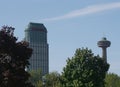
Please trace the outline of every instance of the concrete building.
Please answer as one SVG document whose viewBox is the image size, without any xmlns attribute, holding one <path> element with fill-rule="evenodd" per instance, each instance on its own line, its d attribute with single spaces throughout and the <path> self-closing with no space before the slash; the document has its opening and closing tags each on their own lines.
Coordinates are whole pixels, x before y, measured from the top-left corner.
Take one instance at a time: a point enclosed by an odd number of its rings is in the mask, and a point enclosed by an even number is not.
<svg viewBox="0 0 120 87">
<path fill-rule="evenodd" d="M 105 61 L 106 63 L 107 61 L 107 47 L 110 47 L 111 43 L 111 42 L 106 39 L 106 37 L 103 37 L 102 40 L 98 41 L 97 45 L 99 45 L 97 46 L 102 48 L 102 57 Z"/>
<path fill-rule="evenodd" d="M 27 28 L 25 30 L 25 41 L 29 42 L 29 46 L 33 49 L 33 53 L 31 58 L 30 59 L 30 65 L 28 70 L 36 70 L 41 69 L 42 73 L 42 75 L 44 75 L 48 73 L 49 71 L 49 46 L 47 42 L 47 30 L 43 24 L 39 23 L 31 23 L 33 22 L 29 23 Z"/>
</svg>

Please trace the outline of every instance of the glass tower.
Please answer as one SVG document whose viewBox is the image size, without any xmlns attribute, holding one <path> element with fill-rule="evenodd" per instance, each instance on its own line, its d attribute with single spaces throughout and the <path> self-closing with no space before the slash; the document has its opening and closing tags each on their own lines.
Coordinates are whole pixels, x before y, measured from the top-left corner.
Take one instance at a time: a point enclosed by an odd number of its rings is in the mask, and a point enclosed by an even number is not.
<svg viewBox="0 0 120 87">
<path fill-rule="evenodd" d="M 30 59 L 30 65 L 28 70 L 36 70 L 41 69 L 42 73 L 42 75 L 44 75 L 48 73 L 49 71 L 49 58 L 48 54 L 49 56 L 48 50 L 49 46 L 48 48 L 47 37 L 47 30 L 43 24 L 39 23 L 31 23 L 33 22 L 29 23 L 27 28 L 25 30 L 25 41 L 29 42 L 29 46 L 33 49 L 33 53 Z"/>
</svg>

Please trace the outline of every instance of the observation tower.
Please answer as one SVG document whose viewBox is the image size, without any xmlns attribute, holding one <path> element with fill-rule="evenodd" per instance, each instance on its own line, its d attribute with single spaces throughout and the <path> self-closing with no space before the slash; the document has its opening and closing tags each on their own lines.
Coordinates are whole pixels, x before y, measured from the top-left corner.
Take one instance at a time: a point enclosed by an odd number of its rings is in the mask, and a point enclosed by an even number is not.
<svg viewBox="0 0 120 87">
<path fill-rule="evenodd" d="M 102 57 L 106 63 L 107 61 L 107 47 L 110 47 L 111 43 L 112 42 L 108 41 L 106 37 L 103 37 L 102 40 L 98 41 L 97 45 L 99 45 L 97 46 L 102 48 Z"/>
</svg>

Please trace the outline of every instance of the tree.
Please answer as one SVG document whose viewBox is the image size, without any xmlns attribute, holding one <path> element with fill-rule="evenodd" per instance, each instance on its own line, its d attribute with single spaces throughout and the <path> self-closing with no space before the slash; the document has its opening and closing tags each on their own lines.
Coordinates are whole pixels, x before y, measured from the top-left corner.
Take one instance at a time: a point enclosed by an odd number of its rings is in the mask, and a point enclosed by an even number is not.
<svg viewBox="0 0 120 87">
<path fill-rule="evenodd" d="M 29 44 L 27 42 L 23 41 L 18 42 L 16 37 L 14 35 L 14 29 L 13 27 L 3 26 L 1 30 L 0 31 L 0 87 L 33 87 L 33 86 L 28 80 L 30 76 L 30 75 L 26 70 L 25 72 L 25 67 L 28 67 L 29 63 L 29 61 L 28 61 L 32 53 L 32 49 L 30 47 L 29 49 Z"/>
<path fill-rule="evenodd" d="M 60 87 L 60 80 L 59 82 L 60 74 L 57 72 L 49 72 L 51 73 L 44 75 L 46 76 L 42 76 L 41 71 L 42 70 L 36 70 L 38 71 L 33 70 L 31 71 L 30 72 L 31 76 L 30 81 L 31 82 L 36 86 L 34 87 L 44 87 L 42 86 L 49 87 Z"/>
<path fill-rule="evenodd" d="M 33 70 L 29 71 L 29 72 L 31 76 L 29 80 L 31 80 L 29 81 L 35 85 L 35 87 L 43 87 L 42 84 L 43 86 L 42 79 L 42 73 L 40 69 L 36 70 Z"/>
<path fill-rule="evenodd" d="M 45 76 L 46 82 L 46 86 L 49 87 L 60 87 L 60 80 L 59 82 L 60 74 L 57 72 L 52 72 L 46 75 Z"/>
<path fill-rule="evenodd" d="M 119 76 L 116 74 L 112 73 L 108 73 L 106 76 L 105 80 L 106 84 L 105 87 L 120 87 L 120 76 Z"/>
<path fill-rule="evenodd" d="M 77 49 L 74 55 L 71 59 L 69 57 L 67 61 L 66 67 L 64 67 L 61 77 L 60 81 L 62 85 L 62 87 L 106 87 L 104 86 L 105 82 L 104 81 L 107 70 L 108 72 L 109 64 L 106 63 L 103 59 L 98 56 L 94 56 L 94 55 L 91 50 L 87 49 L 89 48 L 83 49 L 85 48 L 79 49 L 81 48 Z"/>
</svg>

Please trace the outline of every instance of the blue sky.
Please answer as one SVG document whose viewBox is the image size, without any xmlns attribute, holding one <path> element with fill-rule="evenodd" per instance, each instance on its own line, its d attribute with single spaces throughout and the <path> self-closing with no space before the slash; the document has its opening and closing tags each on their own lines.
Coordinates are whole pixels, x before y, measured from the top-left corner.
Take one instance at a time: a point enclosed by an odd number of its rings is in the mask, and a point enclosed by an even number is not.
<svg viewBox="0 0 120 87">
<path fill-rule="evenodd" d="M 83 47 L 87 47 L 92 50 L 95 55 L 99 54 L 101 57 L 101 49 L 97 47 L 97 41 L 102 40 L 100 39 L 104 36 L 108 38 L 107 39 L 111 41 L 111 45 L 112 46 L 107 49 L 108 53 L 108 62 L 110 66 L 109 72 L 112 72 L 117 74 L 120 75 L 120 62 L 119 64 L 120 58 L 120 46 L 119 48 L 120 42 L 119 38 L 120 36 L 120 1 L 118 0 L 0 0 L 0 26 L 7 25 L 15 27 L 15 35 L 19 38 L 17 39 L 22 40 L 24 37 L 24 31 L 27 26 L 29 22 L 33 22 L 44 23 L 48 31 L 49 54 L 50 66 L 50 72 L 52 71 L 56 71 L 61 72 L 66 63 L 67 58 L 73 56 L 76 49 L 79 48 Z"/>
</svg>

